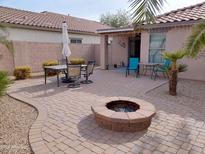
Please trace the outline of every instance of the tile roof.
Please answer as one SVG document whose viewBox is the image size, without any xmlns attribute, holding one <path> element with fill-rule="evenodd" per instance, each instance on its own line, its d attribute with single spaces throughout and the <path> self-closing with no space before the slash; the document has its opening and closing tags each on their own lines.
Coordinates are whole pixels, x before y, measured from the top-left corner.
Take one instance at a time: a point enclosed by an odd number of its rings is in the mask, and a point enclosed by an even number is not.
<svg viewBox="0 0 205 154">
<path fill-rule="evenodd" d="M 62 22 L 65 21 L 67 22 L 69 31 L 79 32 L 92 33 L 96 33 L 97 29 L 102 29 L 111 28 L 110 26 L 104 25 L 98 22 L 70 16 L 49 12 L 43 12 L 39 13 L 28 11 L 21 10 L 5 7 L 0 6 L 0 23 L 4 23 L 11 24 L 28 26 L 32 26 L 40 28 L 57 29 L 61 29 L 62 25 Z"/>
<path fill-rule="evenodd" d="M 205 19 L 205 2 L 203 2 L 201 3 L 187 7 L 186 7 L 169 12 L 161 15 L 157 16 L 155 23 L 155 24 L 164 23 L 183 22 L 181 21 L 194 21 L 198 20 Z"/>
<path fill-rule="evenodd" d="M 165 24 L 164 26 L 169 23 L 174 23 L 186 22 L 194 21 L 196 22 L 205 19 L 205 2 L 203 2 L 201 3 L 187 7 L 186 7 L 169 12 L 166 13 L 158 16 L 157 15 L 156 20 L 154 23 L 150 24 L 144 24 L 144 27 L 149 26 L 161 24 Z M 129 27 L 130 31 L 133 29 L 130 29 L 136 27 L 134 25 L 130 25 L 127 27 L 119 28 L 101 29 L 98 30 L 98 33 L 107 33 L 120 32 L 125 30 L 123 29 L 128 29 Z"/>
</svg>

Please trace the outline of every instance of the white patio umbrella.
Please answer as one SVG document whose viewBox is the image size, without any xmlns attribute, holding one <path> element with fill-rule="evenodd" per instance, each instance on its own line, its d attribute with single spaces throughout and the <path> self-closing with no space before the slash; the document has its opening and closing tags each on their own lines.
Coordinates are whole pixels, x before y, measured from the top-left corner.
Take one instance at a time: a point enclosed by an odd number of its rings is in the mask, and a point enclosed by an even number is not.
<svg viewBox="0 0 205 154">
<path fill-rule="evenodd" d="M 71 54 L 71 53 L 68 43 L 69 43 L 68 32 L 68 26 L 66 22 L 63 22 L 62 25 L 62 33 L 63 37 L 62 40 L 63 38 L 62 42 L 63 40 L 63 45 L 62 54 L 64 58 L 66 58 L 67 61 L 68 59 L 68 58 Z"/>
</svg>

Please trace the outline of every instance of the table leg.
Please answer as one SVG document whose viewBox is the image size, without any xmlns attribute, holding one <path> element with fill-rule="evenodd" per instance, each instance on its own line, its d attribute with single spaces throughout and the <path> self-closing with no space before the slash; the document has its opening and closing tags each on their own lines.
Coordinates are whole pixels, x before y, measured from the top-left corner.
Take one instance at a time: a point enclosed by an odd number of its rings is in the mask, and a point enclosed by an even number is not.
<svg viewBox="0 0 205 154">
<path fill-rule="evenodd" d="M 45 85 L 47 81 L 47 70 L 48 69 L 44 68 L 44 75 Z"/>
<path fill-rule="evenodd" d="M 154 71 L 154 67 L 156 66 L 153 66 L 151 72 L 151 79 L 152 79 Z"/>
<path fill-rule="evenodd" d="M 59 79 L 59 71 L 57 71 L 57 86 L 59 87 L 60 86 Z"/>
<path fill-rule="evenodd" d="M 145 69 L 144 76 L 146 76 L 147 72 L 147 68 L 148 70 L 147 65 L 145 65 Z"/>
<path fill-rule="evenodd" d="M 144 65 L 140 65 L 141 74 L 143 75 L 144 73 Z"/>
<path fill-rule="evenodd" d="M 152 80 L 153 76 L 154 74 L 155 76 L 155 71 L 154 73 L 155 69 L 156 66 L 153 66 L 152 68 L 151 77 Z"/>
</svg>

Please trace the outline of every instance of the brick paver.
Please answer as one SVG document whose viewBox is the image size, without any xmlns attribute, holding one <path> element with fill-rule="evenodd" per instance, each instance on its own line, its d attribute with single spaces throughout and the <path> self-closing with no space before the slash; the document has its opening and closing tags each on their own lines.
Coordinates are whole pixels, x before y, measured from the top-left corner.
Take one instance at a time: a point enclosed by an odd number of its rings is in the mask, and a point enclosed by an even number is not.
<svg viewBox="0 0 205 154">
<path fill-rule="evenodd" d="M 32 149 L 36 154 L 47 153 L 84 153 L 82 154 L 99 153 L 117 154 L 124 153 L 142 153 L 146 154 L 153 153 L 157 154 L 166 153 L 205 153 L 205 134 L 204 115 L 199 113 L 188 106 L 181 105 L 176 102 L 145 95 L 146 92 L 163 83 L 164 81 L 158 80 L 154 81 L 146 77 L 134 78 L 132 75 L 127 78 L 122 74 L 116 72 L 96 70 L 92 78 L 95 83 L 88 85 L 83 85 L 78 89 L 68 89 L 64 83 L 60 88 L 56 87 L 55 79 L 51 78 L 49 83 L 46 85 L 43 84 L 43 79 L 35 79 L 17 82 L 9 89 L 9 95 L 34 106 L 39 110 L 39 115 L 36 121 L 33 125 L 29 133 L 29 139 Z M 90 108 L 92 104 L 100 104 L 104 98 L 113 96 L 132 97 L 143 99 L 155 105 L 157 112 L 156 116 L 154 117 L 151 125 L 148 130 L 134 133 L 115 132 L 101 128 L 95 123 L 95 120 Z"/>
</svg>

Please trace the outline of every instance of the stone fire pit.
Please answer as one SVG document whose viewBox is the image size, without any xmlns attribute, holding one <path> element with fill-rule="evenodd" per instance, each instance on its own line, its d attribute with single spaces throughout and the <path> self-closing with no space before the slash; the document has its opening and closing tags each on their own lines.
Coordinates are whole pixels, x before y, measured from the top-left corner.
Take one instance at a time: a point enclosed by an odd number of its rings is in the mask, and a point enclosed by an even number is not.
<svg viewBox="0 0 205 154">
<path fill-rule="evenodd" d="M 125 131 L 130 132 L 141 131 L 148 128 L 150 126 L 152 118 L 155 114 L 156 112 L 155 107 L 151 104 L 145 101 L 138 99 L 133 98 L 117 97 L 112 97 L 114 98 L 110 98 L 103 100 L 103 103 L 99 105 L 93 105 L 91 108 L 95 116 L 97 124 L 102 127 L 108 129 L 116 131 Z"/>
</svg>

